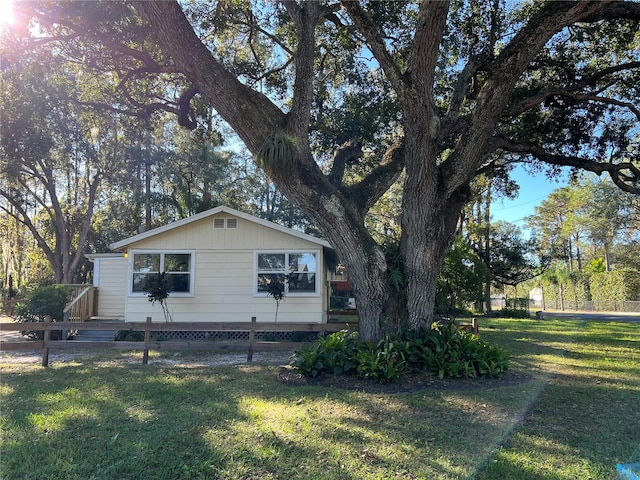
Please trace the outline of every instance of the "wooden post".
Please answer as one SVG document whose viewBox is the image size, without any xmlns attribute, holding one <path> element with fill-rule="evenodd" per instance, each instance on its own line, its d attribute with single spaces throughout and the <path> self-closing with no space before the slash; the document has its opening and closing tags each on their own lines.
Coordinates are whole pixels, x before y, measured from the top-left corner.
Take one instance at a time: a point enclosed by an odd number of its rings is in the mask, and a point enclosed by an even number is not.
<svg viewBox="0 0 640 480">
<path fill-rule="evenodd" d="M 472 327 L 473 333 L 477 335 L 479 334 L 479 330 L 478 319 L 475 317 L 473 317 L 472 320 Z"/>
<path fill-rule="evenodd" d="M 249 347 L 247 357 L 247 363 L 251 363 L 253 358 L 253 354 L 255 341 L 255 331 L 256 317 L 252 317 L 251 320 L 251 328 L 249 332 Z"/>
<path fill-rule="evenodd" d="M 148 328 L 145 331 L 144 336 L 145 348 L 143 352 L 143 359 L 142 361 L 143 365 L 147 365 L 148 361 L 149 351 L 146 344 L 150 342 L 151 332 Z M 148 325 L 151 323 L 152 319 L 151 317 L 146 317 L 146 322 Z"/>
<path fill-rule="evenodd" d="M 43 348 L 42 367 L 48 367 L 49 359 L 49 348 L 47 345 L 50 339 L 50 331 L 48 327 L 52 320 L 51 316 L 46 315 L 45 318 L 45 327 L 43 341 Z"/>
<path fill-rule="evenodd" d="M 69 316 L 69 311 L 64 311 L 63 314 L 63 322 L 67 323 L 69 320 L 70 314 Z M 67 340 L 69 332 L 66 329 L 62 331 L 61 341 L 62 340 Z"/>
</svg>

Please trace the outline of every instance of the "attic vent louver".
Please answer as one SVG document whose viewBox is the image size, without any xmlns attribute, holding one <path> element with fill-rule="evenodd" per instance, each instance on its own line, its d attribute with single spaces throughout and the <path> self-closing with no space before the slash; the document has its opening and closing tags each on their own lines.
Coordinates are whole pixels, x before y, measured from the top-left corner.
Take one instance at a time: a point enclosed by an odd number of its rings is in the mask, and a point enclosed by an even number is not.
<svg viewBox="0 0 640 480">
<path fill-rule="evenodd" d="M 237 218 L 214 218 L 214 229 L 238 229 L 238 222 Z"/>
<path fill-rule="evenodd" d="M 225 227 L 225 219 L 223 218 L 215 218 L 214 221 L 214 229 L 224 229 Z"/>
</svg>

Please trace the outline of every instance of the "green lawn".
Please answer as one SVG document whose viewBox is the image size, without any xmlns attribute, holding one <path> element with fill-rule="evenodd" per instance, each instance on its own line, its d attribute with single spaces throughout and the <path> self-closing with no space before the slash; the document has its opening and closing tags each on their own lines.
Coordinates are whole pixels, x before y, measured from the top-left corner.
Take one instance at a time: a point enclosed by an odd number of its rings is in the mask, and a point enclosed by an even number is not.
<svg viewBox="0 0 640 480">
<path fill-rule="evenodd" d="M 140 365 L 140 353 L 101 352 L 43 369 L 38 362 L 28 365 L 12 363 L 9 353 L 1 353 L 0 478 L 5 479 L 380 479 L 616 479 L 615 463 L 640 460 L 640 324 L 495 319 L 481 321 L 482 337 L 513 351 L 512 371 L 530 374 L 530 380 L 501 387 L 482 380 L 480 387 L 425 389 L 409 393 L 370 394 L 328 387 L 283 385 L 277 381 L 278 367 L 261 365 L 230 367 L 175 366 L 152 360 L 147 367 Z"/>
</svg>

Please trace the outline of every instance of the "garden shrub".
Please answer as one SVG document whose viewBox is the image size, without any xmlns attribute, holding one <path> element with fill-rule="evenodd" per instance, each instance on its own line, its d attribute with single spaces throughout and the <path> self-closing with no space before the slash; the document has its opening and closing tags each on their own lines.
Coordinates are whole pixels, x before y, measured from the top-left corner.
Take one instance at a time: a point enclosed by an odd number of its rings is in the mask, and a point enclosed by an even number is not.
<svg viewBox="0 0 640 480">
<path fill-rule="evenodd" d="M 530 313 L 526 310 L 514 308 L 505 308 L 495 313 L 495 315 L 501 317 L 505 318 L 518 319 L 525 319 L 530 318 Z"/>
<path fill-rule="evenodd" d="M 452 324 L 442 325 L 435 323 L 432 329 L 421 332 L 409 331 L 386 337 L 377 343 L 367 342 L 359 339 L 356 333 L 338 332 L 321 339 L 297 352 L 291 364 L 294 369 L 303 375 L 314 377 L 323 373 L 336 374 L 352 374 L 382 382 L 394 381 L 406 374 L 424 372 L 436 375 L 440 378 L 451 377 L 499 376 L 508 368 L 509 355 L 506 350 L 490 345 L 476 335 L 459 329 Z"/>
<path fill-rule="evenodd" d="M 23 303 L 18 304 L 16 308 L 16 321 L 25 323 L 34 322 L 44 322 L 46 316 L 50 316 L 53 322 L 58 322 L 63 321 L 64 309 L 69 299 L 70 291 L 68 287 L 61 285 L 51 285 L 37 288 L 30 292 Z M 32 331 L 26 330 L 21 333 L 35 340 L 42 340 L 44 337 L 44 331 Z M 50 337 L 53 341 L 61 339 L 61 331 L 52 331 Z"/>
<path fill-rule="evenodd" d="M 124 330 L 118 330 L 114 338 L 115 341 L 131 341 L 140 342 L 144 341 L 144 332 L 140 331 Z"/>
<path fill-rule="evenodd" d="M 356 359 L 358 346 L 361 342 L 358 338 L 357 334 L 353 332 L 350 333 L 345 330 L 320 338 L 310 345 L 303 347 L 297 354 L 292 363 L 293 367 L 299 372 L 304 375 L 314 377 L 319 375 L 324 372 L 334 374 L 352 374 L 356 372 L 357 366 Z"/>
<path fill-rule="evenodd" d="M 358 349 L 356 357 L 357 366 L 356 369 L 359 376 L 374 379 L 381 382 L 386 382 L 396 380 L 407 370 L 405 350 L 403 351 L 404 343 L 387 337 L 377 344 L 364 342 Z"/>
</svg>

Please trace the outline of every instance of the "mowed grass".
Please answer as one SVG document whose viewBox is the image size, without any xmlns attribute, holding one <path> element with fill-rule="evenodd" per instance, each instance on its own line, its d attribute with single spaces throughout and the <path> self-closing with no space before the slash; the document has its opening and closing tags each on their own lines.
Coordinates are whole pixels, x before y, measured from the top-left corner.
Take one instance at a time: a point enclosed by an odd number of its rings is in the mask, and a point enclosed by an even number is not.
<svg viewBox="0 0 640 480">
<path fill-rule="evenodd" d="M 321 386 L 290 386 L 277 381 L 278 366 L 258 365 L 211 367 L 168 364 L 153 354 L 148 366 L 140 365 L 139 353 L 101 352 L 66 362 L 54 362 L 50 368 L 14 363 L 7 352 L 1 355 L 0 479 L 466 479 L 616 479 L 615 465 L 640 455 L 640 324 L 492 319 L 481 321 L 482 337 L 514 352 L 512 370 L 531 377 L 506 385 L 485 380 L 463 386 L 454 382 L 447 388 L 427 388 L 407 393 L 368 393 Z"/>
<path fill-rule="evenodd" d="M 597 322 L 532 322 L 512 324 L 510 335 L 497 334 L 496 342 L 508 338 L 519 343 L 515 359 L 522 367 L 545 372 L 550 378 L 543 392 L 533 405 L 523 424 L 517 429 L 484 470 L 476 478 L 485 480 L 502 478 L 515 480 L 552 479 L 616 479 L 615 463 L 640 462 L 640 324 Z"/>
</svg>

